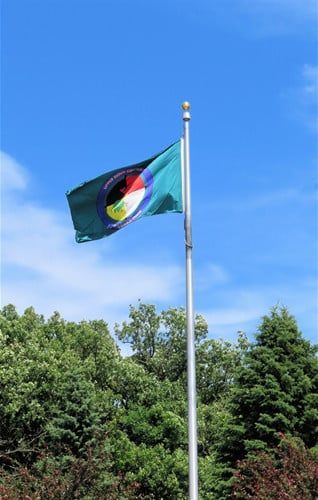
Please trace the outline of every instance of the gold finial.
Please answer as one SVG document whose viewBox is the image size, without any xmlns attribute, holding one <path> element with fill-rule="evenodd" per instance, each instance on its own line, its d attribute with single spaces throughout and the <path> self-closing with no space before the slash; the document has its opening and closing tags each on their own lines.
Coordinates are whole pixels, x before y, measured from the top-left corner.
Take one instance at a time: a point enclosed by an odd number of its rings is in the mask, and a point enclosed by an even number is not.
<svg viewBox="0 0 318 500">
<path fill-rule="evenodd" d="M 184 111 L 188 111 L 190 108 L 190 103 L 188 101 L 184 101 L 186 102 L 183 102 L 182 107 Z"/>
</svg>

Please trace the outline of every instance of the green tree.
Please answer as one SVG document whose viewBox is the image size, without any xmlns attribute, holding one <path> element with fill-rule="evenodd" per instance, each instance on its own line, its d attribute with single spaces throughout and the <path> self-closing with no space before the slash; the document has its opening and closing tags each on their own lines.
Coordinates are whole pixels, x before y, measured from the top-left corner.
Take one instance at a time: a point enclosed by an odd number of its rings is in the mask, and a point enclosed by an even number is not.
<svg viewBox="0 0 318 500">
<path fill-rule="evenodd" d="M 134 358 L 122 359 L 103 321 L 66 322 L 56 313 L 46 321 L 31 308 L 19 316 L 13 306 L 7 306 L 1 311 L 0 360 L 0 493 L 13 498 L 33 497 L 50 498 L 53 490 L 58 498 L 136 498 L 137 494 L 140 498 L 183 497 L 187 487 L 186 442 L 186 409 L 184 388 L 178 381 L 160 380 L 153 370 L 147 371 L 144 363 Z"/>
<path fill-rule="evenodd" d="M 203 403 L 209 404 L 219 399 L 227 396 L 234 382 L 235 375 L 242 362 L 243 357 L 248 348 L 249 344 L 246 336 L 243 332 L 239 332 L 238 341 L 235 345 L 227 341 L 212 339 L 204 340 L 197 348 L 197 387 L 200 398 Z"/>
<path fill-rule="evenodd" d="M 285 308 L 274 308 L 269 315 L 264 317 L 255 341 L 247 352 L 242 366 L 238 368 L 236 380 L 231 393 L 229 406 L 231 417 L 221 434 L 222 439 L 218 447 L 220 461 L 225 465 L 224 476 L 226 480 L 238 460 L 252 456 L 257 450 L 268 451 L 278 445 L 280 433 L 301 437 L 308 447 L 313 447 L 317 441 L 318 407 L 317 401 L 318 385 L 318 367 L 315 347 L 303 338 L 294 319 Z"/>
<path fill-rule="evenodd" d="M 12 498 L 80 498 L 139 499 L 187 498 L 187 423 L 185 311 L 174 307 L 157 314 L 154 306 L 139 303 L 138 307 L 131 307 L 129 321 L 116 329 L 118 337 L 132 346 L 134 355 L 123 359 L 104 321 L 67 322 L 56 312 L 47 321 L 30 307 L 20 316 L 13 306 L 5 306 L 0 315 L 0 494 Z M 201 316 L 197 316 L 195 324 L 197 358 L 200 496 L 205 499 L 229 498 L 231 491 L 229 480 L 238 458 L 251 460 L 257 449 L 275 450 L 278 431 L 302 436 L 308 446 L 315 444 L 317 411 L 315 403 L 317 383 L 317 364 L 314 348 L 302 338 L 294 319 L 286 311 L 277 309 L 263 320 L 255 344 L 249 345 L 244 335 L 240 335 L 237 344 L 207 339 L 207 324 Z"/>
<path fill-rule="evenodd" d="M 47 322 L 30 307 L 20 317 L 12 305 L 4 307 L 0 315 L 0 466 L 0 482 L 8 483 L 8 473 L 14 484 L 14 476 L 18 478 L 17 491 L 22 492 L 26 485 L 23 477 L 32 478 L 29 491 L 42 488 L 41 481 L 51 481 L 50 476 L 58 471 L 60 484 L 67 490 L 76 486 L 78 469 L 89 476 L 98 457 L 92 456 L 91 449 L 104 456 L 102 442 L 106 443 L 107 428 L 116 411 L 114 403 L 115 396 L 110 387 L 114 382 L 114 374 L 119 358 L 117 350 L 103 322 L 83 322 L 78 325 L 65 322 L 55 313 Z M 99 478 L 103 477 L 103 471 L 110 476 L 105 491 L 117 480 L 111 472 L 110 458 L 98 467 L 100 471 Z M 95 478 L 95 484 L 101 479 Z"/>
<path fill-rule="evenodd" d="M 133 356 L 134 360 L 143 365 L 147 371 L 155 374 L 158 378 L 162 380 L 166 378 L 171 381 L 175 381 L 181 378 L 185 381 L 186 365 L 186 316 L 183 308 L 171 308 L 158 314 L 154 305 L 148 305 L 140 302 L 137 307 L 130 306 L 129 322 L 123 322 L 121 326 L 117 324 L 115 326 L 115 332 L 119 340 L 130 345 L 133 351 Z M 202 316 L 197 315 L 195 319 L 195 337 L 197 346 L 206 337 L 208 329 L 207 324 Z"/>
<path fill-rule="evenodd" d="M 11 442 L 10 447 L 19 449 L 18 443 L 27 439 L 35 443 L 38 436 L 48 444 L 53 437 L 55 441 L 76 448 L 86 441 L 101 417 L 97 416 L 97 404 L 101 405 L 103 397 L 112 386 L 119 357 L 118 352 L 104 322 L 82 322 L 78 325 L 64 322 L 56 312 L 47 322 L 30 307 L 20 318 L 12 306 L 7 306 L 2 311 L 0 318 L 1 329 L 0 370 L 0 428 L 2 439 L 8 445 L 7 441 Z M 66 438 L 61 439 L 61 432 Z"/>
</svg>

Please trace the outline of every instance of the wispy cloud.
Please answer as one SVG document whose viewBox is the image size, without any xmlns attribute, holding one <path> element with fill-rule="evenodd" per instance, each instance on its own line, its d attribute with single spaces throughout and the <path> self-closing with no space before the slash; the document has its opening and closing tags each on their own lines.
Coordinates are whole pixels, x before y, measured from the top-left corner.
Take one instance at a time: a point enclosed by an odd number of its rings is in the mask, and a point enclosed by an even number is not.
<svg viewBox="0 0 318 500">
<path fill-rule="evenodd" d="M 0 153 L 1 175 L 1 190 L 3 194 L 6 193 L 7 195 L 12 191 L 17 191 L 26 189 L 28 182 L 28 174 L 26 169 L 25 169 L 9 155 L 2 151 Z"/>
<path fill-rule="evenodd" d="M 252 2 L 249 0 L 241 0 L 241 3 L 245 8 L 253 10 L 256 12 L 264 13 L 269 12 L 272 14 L 276 12 L 281 15 L 284 14 L 290 17 L 295 16 L 301 17 L 307 19 L 311 19 L 315 20 L 317 15 L 317 4 L 315 0 L 255 0 Z"/>
<path fill-rule="evenodd" d="M 203 310 L 202 313 L 208 322 L 210 334 L 215 337 L 234 339 L 238 330 L 243 330 L 250 334 L 262 315 L 274 304 L 267 301 L 263 289 L 262 291 L 250 288 L 246 289 L 236 286 L 232 283 L 228 287 L 218 287 L 213 290 L 213 294 L 215 303 L 214 307 Z"/>
<path fill-rule="evenodd" d="M 311 65 L 305 64 L 302 70 L 302 85 L 299 91 L 300 99 L 300 104 L 301 108 L 300 111 L 308 127 L 312 130 L 316 132 L 318 131 L 318 66 Z"/>
<path fill-rule="evenodd" d="M 178 297 L 183 278 L 183 271 L 177 266 L 173 265 L 162 267 L 155 265 L 144 265 L 140 262 L 128 262 L 122 255 L 118 258 L 118 250 L 108 239 L 99 244 L 75 244 L 73 233 L 66 215 L 49 208 L 45 208 L 30 198 L 28 191 L 28 172 L 6 153 L 1 155 L 2 185 L 3 189 L 2 258 L 3 277 L 2 282 L 2 304 L 12 302 L 21 309 L 33 305 L 46 315 L 58 310 L 68 319 L 92 318 L 101 315 L 106 318 L 120 319 L 120 314 L 127 311 L 128 305 L 135 302 L 139 299 L 166 303 Z"/>
<path fill-rule="evenodd" d="M 317 17 L 317 5 L 316 0 L 256 0 L 252 1 L 248 0 L 239 0 L 240 8 L 250 15 L 253 22 L 250 27 L 252 31 L 262 36 L 271 35 L 283 35 L 303 30 L 304 26 L 309 26 L 316 27 Z"/>
<path fill-rule="evenodd" d="M 203 291 L 211 287 L 212 286 L 223 285 L 229 282 L 230 278 L 228 271 L 222 266 L 218 264 L 210 263 L 203 266 L 197 271 L 195 283 L 198 290 Z"/>
<path fill-rule="evenodd" d="M 295 87 L 289 89 L 283 94 L 283 98 L 286 102 L 288 107 L 288 113 L 306 126 L 310 130 L 316 133 L 318 132 L 318 65 L 304 64 L 299 73 L 298 80 L 298 84 L 295 84 Z"/>
<path fill-rule="evenodd" d="M 211 1 L 205 0 L 199 0 L 196 4 L 196 10 L 184 9 L 184 10 L 199 18 L 202 23 L 210 21 L 210 16 L 213 15 L 214 22 L 221 23 L 225 29 L 233 31 L 233 29 L 240 32 L 245 36 L 254 38 L 273 37 L 297 34 L 301 36 L 309 31 L 317 32 L 317 4 L 316 0 L 218 0 Z M 191 0 L 183 0 L 182 5 L 187 4 L 192 6 Z"/>
<path fill-rule="evenodd" d="M 229 339 L 235 339 L 237 331 L 243 330 L 250 334 L 255 333 L 262 316 L 268 313 L 273 306 L 279 305 L 288 307 L 291 313 L 294 314 L 305 334 L 311 334 L 318 328 L 317 319 L 317 281 L 314 279 L 306 279 L 296 282 L 292 286 L 282 283 L 266 286 L 251 286 L 248 288 L 243 288 L 231 283 L 230 287 L 218 289 L 216 294 L 214 290 L 214 295 L 218 300 L 218 304 L 223 304 L 213 308 L 203 310 L 202 313 L 207 320 L 210 332 L 214 337 L 221 337 Z M 312 339 L 316 342 L 318 339 Z"/>
<path fill-rule="evenodd" d="M 284 205 L 288 206 L 291 202 L 295 205 L 312 204 L 317 202 L 317 192 L 313 189 L 306 189 L 291 187 L 281 188 L 281 189 L 266 191 L 261 191 L 256 194 L 246 194 L 243 198 L 242 196 L 234 198 L 232 197 L 228 199 L 216 200 L 209 205 L 213 208 L 231 210 L 243 210 L 241 211 L 260 210 L 270 207 L 275 207 Z"/>
<path fill-rule="evenodd" d="M 183 302 L 184 290 L 183 269 L 176 265 L 143 265 L 142 260 L 133 262 L 124 259 L 114 239 L 105 239 L 101 242 L 78 245 L 74 242 L 73 234 L 68 215 L 43 206 L 31 197 L 32 180 L 27 170 L 5 153 L 1 158 L 3 202 L 2 241 L 2 304 L 13 302 L 21 311 L 32 304 L 39 312 L 48 316 L 56 309 L 67 319 L 76 320 L 103 317 L 111 324 L 115 321 L 121 321 L 127 317 L 128 305 L 139 299 L 157 304 L 159 308 Z M 234 278 L 221 262 L 200 263 L 196 273 L 196 306 L 207 319 L 212 336 L 234 339 L 238 330 L 254 331 L 262 316 L 277 302 L 288 305 L 304 327 L 312 330 L 316 315 L 316 282 L 313 278 L 297 282 L 290 286 L 280 283 L 264 286 L 239 286 Z M 249 200 L 245 207 L 265 206 L 269 203 L 279 203 L 283 200 L 298 198 L 299 192 L 288 191 L 275 193 Z M 211 302 L 212 307 L 201 305 Z"/>
</svg>

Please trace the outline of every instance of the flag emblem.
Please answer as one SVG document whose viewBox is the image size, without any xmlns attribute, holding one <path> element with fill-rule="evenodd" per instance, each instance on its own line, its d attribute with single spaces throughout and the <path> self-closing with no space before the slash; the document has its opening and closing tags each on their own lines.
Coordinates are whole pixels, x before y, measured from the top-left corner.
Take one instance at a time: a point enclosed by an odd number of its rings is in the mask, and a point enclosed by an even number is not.
<svg viewBox="0 0 318 500">
<path fill-rule="evenodd" d="M 85 182 L 70 190 L 66 193 L 76 234 L 76 241 L 80 243 L 105 237 L 110 235 L 141 217 L 167 213 L 183 213 L 181 158 L 181 143 L 177 141 L 161 152 L 139 163 L 107 172 L 95 178 Z"/>
<path fill-rule="evenodd" d="M 114 175 L 104 183 L 98 194 L 97 201 L 97 212 L 106 229 L 120 229 L 142 215 L 148 204 L 151 198 L 153 185 L 153 176 L 149 169 L 140 167 L 138 168 L 130 168 L 124 169 Z"/>
</svg>

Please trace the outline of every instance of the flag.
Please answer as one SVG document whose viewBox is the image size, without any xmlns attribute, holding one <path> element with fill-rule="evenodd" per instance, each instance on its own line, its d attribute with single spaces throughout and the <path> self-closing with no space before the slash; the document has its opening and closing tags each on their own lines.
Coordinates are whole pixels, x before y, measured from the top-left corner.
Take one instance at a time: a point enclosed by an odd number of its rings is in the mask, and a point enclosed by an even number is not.
<svg viewBox="0 0 318 500">
<path fill-rule="evenodd" d="M 66 193 L 76 234 L 76 239 L 78 243 L 102 238 L 115 232 L 141 217 L 159 214 L 176 212 L 183 213 L 182 192 L 181 149 L 181 141 L 179 140 L 160 153 L 148 159 L 137 164 L 113 170 L 98 177 L 82 184 Z"/>
</svg>

